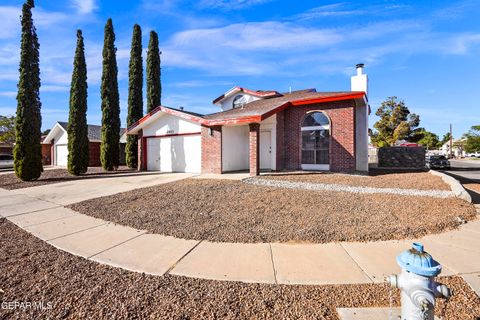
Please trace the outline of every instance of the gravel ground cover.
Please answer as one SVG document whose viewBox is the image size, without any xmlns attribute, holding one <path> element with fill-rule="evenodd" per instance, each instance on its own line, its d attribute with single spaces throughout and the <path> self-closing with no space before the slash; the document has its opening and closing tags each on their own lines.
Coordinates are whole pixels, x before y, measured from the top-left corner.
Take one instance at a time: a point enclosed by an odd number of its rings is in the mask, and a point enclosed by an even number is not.
<svg viewBox="0 0 480 320">
<path fill-rule="evenodd" d="M 429 190 L 450 190 L 449 186 L 443 182 L 441 178 L 433 175 L 427 172 L 399 173 L 390 173 L 382 171 L 373 171 L 368 175 L 339 174 L 335 173 L 310 173 L 288 174 L 275 174 L 263 175 L 258 178 L 263 179 L 273 179 L 284 180 L 294 182 L 300 182 L 347 185 L 352 186 L 382 188 L 395 188 L 406 189 Z"/>
<path fill-rule="evenodd" d="M 321 191 L 339 191 L 355 193 L 372 194 L 393 194 L 407 196 L 425 196 L 439 198 L 455 197 L 455 193 L 451 191 L 441 190 L 421 190 L 413 189 L 391 188 L 385 188 L 343 185 L 337 184 L 314 183 L 273 179 L 259 179 L 256 177 L 252 177 L 242 180 L 245 183 L 249 184 L 292 189 L 301 189 Z"/>
<path fill-rule="evenodd" d="M 169 275 L 160 277 L 131 272 L 103 265 L 60 251 L 20 229 L 5 219 L 0 219 L 0 271 L 0 287 L 4 292 L 1 302 L 0 319 L 37 319 L 41 318 L 72 319 L 262 319 L 338 319 L 335 307 L 389 307 L 389 289 L 384 285 L 376 284 L 321 286 L 298 286 L 250 284 L 195 279 Z M 445 319 L 473 319 L 480 314 L 480 299 L 460 277 L 449 277 L 439 279 L 455 291 L 445 309 Z M 44 309 L 27 308 L 7 309 L 12 302 L 43 302 Z M 397 290 L 393 290 L 393 306 L 399 306 L 399 295 Z M 443 301 L 439 301 L 437 314 L 443 311 Z"/>
<path fill-rule="evenodd" d="M 17 178 L 14 173 L 0 175 L 0 188 L 11 190 L 31 187 L 43 185 L 63 182 L 75 180 L 92 178 L 104 175 L 108 175 L 132 172 L 136 171 L 125 166 L 121 166 L 117 171 L 109 172 L 104 171 L 101 167 L 89 167 L 86 174 L 78 176 L 74 176 L 68 173 L 67 169 L 53 169 L 44 171 L 39 179 L 35 181 L 23 181 Z"/>
<path fill-rule="evenodd" d="M 387 194 L 358 194 L 342 192 L 299 190 L 250 185 L 237 181 L 198 179 L 186 179 L 181 181 L 140 189 L 105 197 L 93 199 L 71 205 L 72 209 L 95 217 L 155 233 L 169 235 L 181 238 L 227 242 L 274 242 L 303 241 L 321 243 L 336 241 L 361 241 L 411 238 L 455 228 L 464 220 L 474 219 L 476 214 L 475 208 L 471 204 L 456 198 L 409 197 Z"/>
</svg>

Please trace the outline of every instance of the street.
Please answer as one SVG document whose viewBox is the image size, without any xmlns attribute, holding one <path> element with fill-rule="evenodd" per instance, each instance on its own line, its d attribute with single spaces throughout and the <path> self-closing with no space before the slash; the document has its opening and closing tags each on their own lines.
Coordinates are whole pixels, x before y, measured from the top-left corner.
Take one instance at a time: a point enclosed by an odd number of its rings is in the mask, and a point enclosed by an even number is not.
<svg viewBox="0 0 480 320">
<path fill-rule="evenodd" d="M 450 160 L 451 166 L 451 170 L 443 171 L 457 177 L 461 180 L 466 180 L 461 183 L 467 182 L 474 183 L 480 183 L 480 160 Z"/>
<path fill-rule="evenodd" d="M 450 160 L 451 166 L 451 170 L 446 170 L 441 172 L 446 173 L 459 180 L 463 184 L 465 185 L 467 191 L 471 196 L 474 204 L 480 204 L 480 194 L 472 190 L 471 185 L 475 183 L 480 183 L 480 160 Z M 467 185 L 470 184 L 470 186 Z"/>
</svg>

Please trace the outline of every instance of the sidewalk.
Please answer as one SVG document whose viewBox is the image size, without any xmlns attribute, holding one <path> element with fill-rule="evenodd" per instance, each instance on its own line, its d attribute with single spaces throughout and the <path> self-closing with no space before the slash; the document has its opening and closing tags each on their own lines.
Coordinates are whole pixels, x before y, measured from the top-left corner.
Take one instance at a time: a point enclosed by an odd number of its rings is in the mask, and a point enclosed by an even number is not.
<svg viewBox="0 0 480 320">
<path fill-rule="evenodd" d="M 148 234 L 144 231 L 118 225 L 78 213 L 63 207 L 64 199 L 40 199 L 27 195 L 0 189 L 0 215 L 22 228 L 60 249 L 98 262 L 134 271 L 158 275 L 167 273 L 205 279 L 237 281 L 254 283 L 303 284 L 317 285 L 328 284 L 381 283 L 386 276 L 400 271 L 394 259 L 401 252 L 411 247 L 413 241 L 421 241 L 428 252 L 443 265 L 442 275 L 467 275 L 465 279 L 472 278 L 471 282 L 473 287 L 480 271 L 480 259 L 471 258 L 480 255 L 480 220 L 469 222 L 457 230 L 413 240 L 368 242 L 364 243 L 293 244 L 277 243 L 258 243 L 254 244 L 234 243 L 218 243 L 205 241 L 187 240 L 154 234 Z"/>
</svg>

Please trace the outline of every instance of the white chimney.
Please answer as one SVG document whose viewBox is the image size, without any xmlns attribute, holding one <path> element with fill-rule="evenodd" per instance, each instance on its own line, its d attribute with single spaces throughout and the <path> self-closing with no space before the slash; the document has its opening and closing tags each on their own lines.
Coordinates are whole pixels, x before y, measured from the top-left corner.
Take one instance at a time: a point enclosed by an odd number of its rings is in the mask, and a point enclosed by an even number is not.
<svg viewBox="0 0 480 320">
<path fill-rule="evenodd" d="M 357 73 L 356 75 L 351 77 L 351 91 L 364 91 L 367 95 L 368 93 L 368 77 L 367 75 L 363 73 L 364 64 L 360 63 L 356 65 L 356 69 Z"/>
</svg>

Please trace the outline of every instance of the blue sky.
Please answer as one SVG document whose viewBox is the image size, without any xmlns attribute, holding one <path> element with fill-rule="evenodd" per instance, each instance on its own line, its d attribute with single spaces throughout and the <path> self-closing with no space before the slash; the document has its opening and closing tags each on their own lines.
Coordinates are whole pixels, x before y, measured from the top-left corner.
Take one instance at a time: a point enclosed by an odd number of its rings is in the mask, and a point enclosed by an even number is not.
<svg viewBox="0 0 480 320">
<path fill-rule="evenodd" d="M 122 123 L 125 123 L 127 106 L 128 62 L 133 23 L 141 24 L 143 31 L 143 46 L 147 48 L 149 31 L 153 29 L 159 34 L 162 57 L 163 104 L 203 113 L 219 111 L 210 101 L 235 85 L 256 89 L 284 91 L 315 87 L 319 91 L 336 91 L 349 90 L 355 64 L 363 61 L 370 79 L 371 127 L 375 120 L 374 111 L 387 96 L 395 95 L 405 100 L 411 111 L 419 114 L 422 126 L 440 135 L 446 133 L 450 122 L 454 127 L 454 136 L 461 136 L 471 125 L 480 124 L 479 78 L 480 72 L 480 1 L 362 1 L 340 2 L 331 1 L 235 0 L 199 0 L 195 1 L 163 0 L 113 1 L 86 0 L 45 1 L 37 0 L 33 15 L 39 36 L 42 86 L 41 90 L 43 129 L 50 128 L 57 120 L 65 121 L 68 117 L 69 89 L 76 38 L 76 28 L 84 31 L 88 72 L 88 122 L 99 125 L 101 119 L 100 100 L 101 55 L 104 23 L 109 16 L 113 19 L 116 37 Z M 0 7 L 0 115 L 14 114 L 16 109 L 16 90 L 20 35 L 19 17 L 23 0 L 2 0 Z"/>
</svg>

